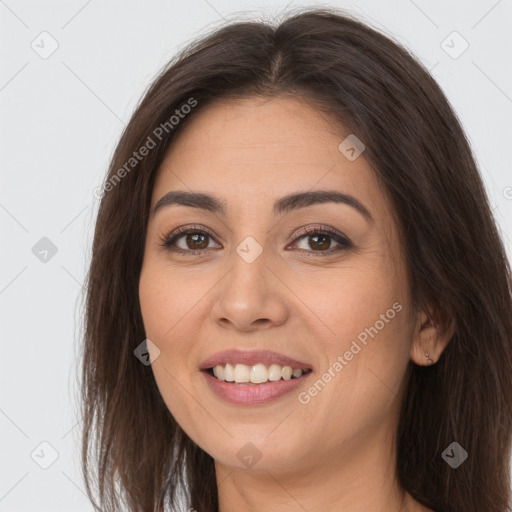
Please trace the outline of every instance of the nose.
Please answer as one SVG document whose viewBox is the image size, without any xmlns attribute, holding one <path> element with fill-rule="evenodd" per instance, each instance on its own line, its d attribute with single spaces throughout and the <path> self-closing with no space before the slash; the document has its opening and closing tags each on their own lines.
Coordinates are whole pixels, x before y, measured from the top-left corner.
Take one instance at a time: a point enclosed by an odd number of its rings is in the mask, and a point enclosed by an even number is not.
<svg viewBox="0 0 512 512">
<path fill-rule="evenodd" d="M 264 252 L 253 261 L 249 263 L 237 254 L 234 254 L 232 268 L 216 288 L 217 292 L 212 310 L 213 321 L 222 327 L 245 332 L 261 329 L 266 329 L 283 324 L 289 315 L 287 297 L 291 293 L 275 270 L 271 268 Z"/>
</svg>

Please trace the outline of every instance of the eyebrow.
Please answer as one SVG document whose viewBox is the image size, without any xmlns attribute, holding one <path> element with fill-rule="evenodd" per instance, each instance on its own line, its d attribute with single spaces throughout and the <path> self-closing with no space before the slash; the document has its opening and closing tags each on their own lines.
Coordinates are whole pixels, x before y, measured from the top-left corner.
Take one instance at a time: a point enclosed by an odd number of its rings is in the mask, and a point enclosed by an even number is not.
<svg viewBox="0 0 512 512">
<path fill-rule="evenodd" d="M 329 203 L 329 202 L 346 204 L 352 207 L 365 217 L 367 221 L 373 223 L 374 219 L 371 214 L 365 206 L 353 196 L 333 190 L 314 191 L 300 192 L 287 195 L 277 200 L 274 204 L 272 212 L 275 215 L 283 214 L 295 210 L 319 204 Z M 156 204 L 153 209 L 152 214 L 154 216 L 163 209 L 175 205 L 179 205 L 202 209 L 214 213 L 226 215 L 225 202 L 216 197 L 206 193 L 183 191 L 170 191 L 163 196 Z"/>
</svg>

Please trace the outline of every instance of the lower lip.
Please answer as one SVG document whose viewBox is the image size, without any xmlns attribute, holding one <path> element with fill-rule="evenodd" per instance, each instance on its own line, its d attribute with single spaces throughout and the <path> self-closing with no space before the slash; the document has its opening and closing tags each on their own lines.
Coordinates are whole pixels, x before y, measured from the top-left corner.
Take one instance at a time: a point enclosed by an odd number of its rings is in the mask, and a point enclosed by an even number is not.
<svg viewBox="0 0 512 512">
<path fill-rule="evenodd" d="M 299 378 L 287 380 L 282 380 L 255 385 L 230 383 L 217 379 L 206 371 L 202 371 L 210 388 L 217 396 L 230 403 L 238 405 L 252 405 L 265 404 L 277 399 L 295 390 L 302 385 L 312 372 L 305 374 Z"/>
</svg>

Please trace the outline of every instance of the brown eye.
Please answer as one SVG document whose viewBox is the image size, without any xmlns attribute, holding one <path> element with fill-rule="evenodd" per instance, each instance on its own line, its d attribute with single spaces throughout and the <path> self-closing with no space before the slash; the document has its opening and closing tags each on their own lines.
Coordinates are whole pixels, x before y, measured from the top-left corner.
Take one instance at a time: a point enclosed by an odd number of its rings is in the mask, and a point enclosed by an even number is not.
<svg viewBox="0 0 512 512">
<path fill-rule="evenodd" d="M 185 242 L 188 248 L 192 250 L 201 249 L 205 249 L 208 245 L 207 238 L 209 236 L 202 233 L 190 233 L 185 235 Z M 205 242 L 206 239 L 206 244 Z"/>
<path fill-rule="evenodd" d="M 204 252 L 208 248 L 209 242 L 212 238 L 209 234 L 203 231 L 188 229 L 190 230 L 183 230 L 176 234 L 166 237 L 162 245 L 169 250 L 184 253 L 196 254 L 200 252 Z"/>
<path fill-rule="evenodd" d="M 309 240 L 309 246 L 313 249 L 317 248 L 320 249 L 327 249 L 330 247 L 331 243 L 332 237 L 326 235 L 320 234 L 322 235 L 313 235 L 315 236 L 310 235 L 307 237 L 311 240 Z"/>
<path fill-rule="evenodd" d="M 299 247 L 299 251 L 303 253 L 309 253 L 315 256 L 326 256 L 354 247 L 349 239 L 331 228 L 325 227 L 320 228 L 307 228 L 301 232 L 306 234 L 303 234 L 295 239 L 293 243 L 298 244 L 308 241 L 304 248 Z M 162 241 L 161 245 L 169 251 L 190 255 L 198 255 L 206 253 L 209 248 L 210 241 L 214 240 L 213 236 L 203 230 L 194 229 L 188 228 L 182 228 L 176 233 L 167 235 Z M 338 245 L 332 249 L 333 243 Z"/>
<path fill-rule="evenodd" d="M 350 240 L 334 230 L 330 228 L 312 229 L 310 228 L 305 230 L 307 233 L 295 239 L 294 244 L 300 243 L 307 240 L 307 247 L 298 248 L 303 252 L 317 253 L 320 256 L 333 254 L 334 253 L 354 247 Z M 339 246 L 332 250 L 328 250 L 331 248 L 333 241 Z"/>
</svg>

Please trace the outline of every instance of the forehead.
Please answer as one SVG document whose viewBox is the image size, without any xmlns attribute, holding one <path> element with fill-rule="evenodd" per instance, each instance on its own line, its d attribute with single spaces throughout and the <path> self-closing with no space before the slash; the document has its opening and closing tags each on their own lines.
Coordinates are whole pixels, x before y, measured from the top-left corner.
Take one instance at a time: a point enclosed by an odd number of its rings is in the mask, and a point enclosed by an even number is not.
<svg viewBox="0 0 512 512">
<path fill-rule="evenodd" d="M 259 212 L 266 201 L 274 203 L 276 198 L 302 190 L 333 189 L 352 195 L 365 204 L 375 217 L 385 215 L 388 207 L 372 169 L 362 155 L 351 162 L 339 149 L 339 145 L 349 134 L 344 127 L 309 104 L 288 98 L 257 98 L 251 99 L 217 101 L 201 110 L 177 136 L 170 147 L 158 171 L 152 202 L 153 206 L 164 194 L 173 189 L 202 190 L 225 199 L 228 211 L 257 207 Z"/>
</svg>

